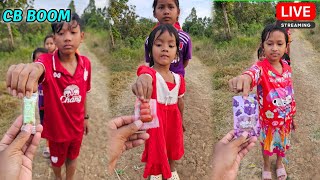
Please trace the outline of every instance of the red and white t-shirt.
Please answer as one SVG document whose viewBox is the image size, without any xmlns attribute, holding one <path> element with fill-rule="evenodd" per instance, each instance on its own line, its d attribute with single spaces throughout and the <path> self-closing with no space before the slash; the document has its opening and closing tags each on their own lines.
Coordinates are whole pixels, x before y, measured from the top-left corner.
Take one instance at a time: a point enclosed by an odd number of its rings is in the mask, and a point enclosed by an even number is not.
<svg viewBox="0 0 320 180">
<path fill-rule="evenodd" d="M 44 109 L 45 113 L 44 116 L 42 137 L 43 137 L 51 141 L 60 142 L 70 141 L 82 137 L 84 132 L 84 126 L 85 106 L 86 94 L 91 88 L 91 65 L 89 59 L 84 56 L 76 55 L 78 62 L 76 70 L 73 76 L 63 67 L 58 56 L 58 50 L 53 54 L 45 54 L 40 56 L 36 63 L 43 65 L 45 72 L 42 78 L 43 93 L 45 94 L 44 99 Z"/>
</svg>

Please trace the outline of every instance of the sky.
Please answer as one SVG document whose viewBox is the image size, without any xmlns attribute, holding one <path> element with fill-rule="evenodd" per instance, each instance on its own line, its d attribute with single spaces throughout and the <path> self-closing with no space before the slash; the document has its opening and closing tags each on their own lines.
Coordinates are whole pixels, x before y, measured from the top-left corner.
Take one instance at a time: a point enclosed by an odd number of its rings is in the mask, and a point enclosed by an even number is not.
<svg viewBox="0 0 320 180">
<path fill-rule="evenodd" d="M 180 0 L 180 7 L 181 11 L 179 20 L 181 24 L 183 23 L 186 17 L 190 14 L 192 7 L 196 7 L 197 16 L 200 17 L 211 16 L 212 1 L 210 0 Z M 136 7 L 136 13 L 141 17 L 152 18 L 150 19 L 157 20 L 153 18 L 152 0 L 129 0 L 129 4 L 131 5 L 135 5 Z M 47 1 L 41 0 L 35 0 L 35 8 L 38 9 L 66 9 L 69 4 L 71 0 L 55 0 L 57 1 L 50 0 L 52 1 L 46 0 Z M 74 0 L 77 13 L 81 15 L 83 11 L 87 6 L 89 2 L 89 0 Z M 96 6 L 99 7 L 103 7 L 108 4 L 108 0 L 95 0 Z"/>
<path fill-rule="evenodd" d="M 54 9 L 66 9 L 71 1 L 72 0 L 50 0 L 52 1 L 46 0 L 47 1 L 41 0 L 35 0 L 34 3 L 34 8 L 39 9 L 47 9 L 45 10 Z M 81 15 L 84 9 L 88 6 L 89 2 L 89 0 L 74 0 L 75 4 L 76 12 L 80 15 Z M 96 7 L 103 7 L 107 5 L 109 3 L 108 0 L 95 0 Z"/>
<path fill-rule="evenodd" d="M 198 17 L 203 17 L 208 16 L 206 17 L 211 17 L 212 4 L 212 0 L 180 0 L 180 11 L 181 9 L 179 22 L 182 24 L 185 20 L 185 19 L 191 12 L 191 8 L 195 7 L 197 14 Z M 153 16 L 153 10 L 152 5 L 153 1 L 151 0 L 129 0 L 129 4 L 131 5 L 135 5 L 136 7 L 136 13 L 141 17 L 152 18 L 150 19 L 156 20 Z"/>
</svg>

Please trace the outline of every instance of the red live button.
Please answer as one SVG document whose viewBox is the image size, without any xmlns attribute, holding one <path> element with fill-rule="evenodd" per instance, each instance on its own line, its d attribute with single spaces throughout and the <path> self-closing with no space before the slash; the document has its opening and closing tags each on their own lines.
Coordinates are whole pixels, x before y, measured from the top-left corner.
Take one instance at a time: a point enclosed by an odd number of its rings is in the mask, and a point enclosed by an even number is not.
<svg viewBox="0 0 320 180">
<path fill-rule="evenodd" d="M 278 20 L 314 20 L 316 17 L 316 5 L 313 3 L 288 3 L 280 2 L 282 3 L 278 3 L 276 7 L 276 16 Z"/>
</svg>

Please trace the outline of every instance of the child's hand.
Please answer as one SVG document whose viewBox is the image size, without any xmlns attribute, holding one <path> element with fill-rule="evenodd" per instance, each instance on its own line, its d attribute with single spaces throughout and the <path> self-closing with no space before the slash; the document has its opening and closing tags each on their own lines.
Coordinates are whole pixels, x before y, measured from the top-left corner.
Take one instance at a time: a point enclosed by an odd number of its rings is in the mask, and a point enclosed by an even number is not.
<svg viewBox="0 0 320 180">
<path fill-rule="evenodd" d="M 88 135 L 89 131 L 89 124 L 88 120 L 84 120 L 84 134 L 87 135 Z"/>
<path fill-rule="evenodd" d="M 7 72 L 6 79 L 7 88 L 10 94 L 14 96 L 18 96 L 19 98 L 23 98 L 24 96 L 31 97 L 32 93 L 37 91 L 39 78 L 40 78 L 44 71 L 44 69 L 41 65 L 36 63 L 24 64 L 20 63 L 22 64 L 14 65 L 10 66 L 10 67 Z"/>
<path fill-rule="evenodd" d="M 240 75 L 229 80 L 229 86 L 230 90 L 236 93 L 243 92 L 243 97 L 248 97 L 250 90 L 250 88 L 252 81 L 251 77 L 249 75 L 243 74 L 245 75 Z"/>
<path fill-rule="evenodd" d="M 292 128 L 295 132 L 297 130 L 297 126 L 294 120 L 292 120 Z"/>
<path fill-rule="evenodd" d="M 151 75 L 143 74 L 139 76 L 136 82 L 132 86 L 132 91 L 137 97 L 140 101 L 145 102 L 149 102 L 153 90 L 152 83 L 152 78 L 149 76 Z"/>
</svg>

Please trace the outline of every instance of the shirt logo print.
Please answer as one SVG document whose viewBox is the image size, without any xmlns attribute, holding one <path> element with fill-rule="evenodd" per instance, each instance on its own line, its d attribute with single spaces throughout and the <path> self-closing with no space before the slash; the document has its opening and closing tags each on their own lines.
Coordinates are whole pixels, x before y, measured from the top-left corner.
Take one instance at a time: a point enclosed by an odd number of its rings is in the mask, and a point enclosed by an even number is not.
<svg viewBox="0 0 320 180">
<path fill-rule="evenodd" d="M 76 85 L 69 85 L 71 86 L 67 86 L 64 91 L 63 96 L 60 97 L 61 102 L 64 103 L 79 103 L 81 102 L 81 98 L 82 98 L 80 94 L 80 90 L 78 86 Z"/>
<path fill-rule="evenodd" d="M 53 74 L 54 78 L 60 78 L 61 77 L 61 73 L 58 73 L 54 72 Z"/>
</svg>

